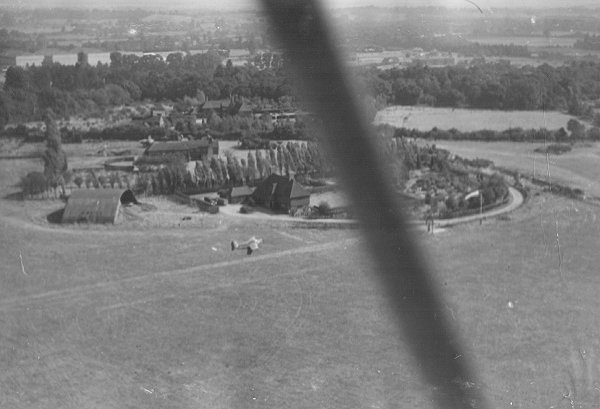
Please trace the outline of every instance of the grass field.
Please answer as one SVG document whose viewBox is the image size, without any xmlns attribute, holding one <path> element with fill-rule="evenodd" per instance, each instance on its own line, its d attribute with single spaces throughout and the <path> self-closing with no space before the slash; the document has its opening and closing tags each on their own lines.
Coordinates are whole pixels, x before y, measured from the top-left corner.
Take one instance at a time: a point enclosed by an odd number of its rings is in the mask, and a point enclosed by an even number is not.
<svg viewBox="0 0 600 409">
<path fill-rule="evenodd" d="M 559 112 L 525 111 L 511 111 L 481 110 L 401 106 L 392 106 L 379 111 L 374 120 L 374 124 L 388 124 L 398 127 L 414 128 L 424 131 L 428 131 L 435 127 L 446 130 L 454 128 L 460 131 L 473 131 L 485 129 L 502 131 L 506 129 L 520 127 L 525 129 L 538 128 L 557 129 L 561 127 L 566 127 L 568 121 L 574 117 Z"/>
<path fill-rule="evenodd" d="M 541 36 L 492 36 L 488 37 L 472 37 L 467 39 L 470 41 L 482 44 L 501 44 L 508 45 L 512 44 L 520 46 L 537 47 L 554 47 L 558 46 L 563 47 L 572 47 L 575 42 L 576 38 L 558 37 L 548 37 L 548 38 Z"/>
<path fill-rule="evenodd" d="M 36 216 L 45 205 L 6 199 L 19 175 L 40 165 L 30 160 L 0 160 L 0 367 L 0 407 L 15 408 L 315 408 L 432 408 L 430 389 L 420 383 L 417 369 L 391 316 L 379 285 L 373 280 L 365 242 L 355 230 L 280 229 L 261 222 L 218 216 L 203 229 L 177 228 L 152 229 L 123 226 L 66 228 L 47 225 Z M 497 408 L 546 408 L 597 407 L 600 403 L 600 312 L 597 239 L 600 234 L 599 208 L 550 196 L 534 194 L 527 205 L 503 220 L 454 227 L 434 236 L 418 234 L 444 298 L 448 314 L 465 342 L 464 358 L 477 363 L 481 389 Z M 229 250 L 229 240 L 252 235 L 264 238 L 263 248 L 250 257 Z M 556 241 L 558 232 L 563 261 L 559 268 Z"/>
</svg>

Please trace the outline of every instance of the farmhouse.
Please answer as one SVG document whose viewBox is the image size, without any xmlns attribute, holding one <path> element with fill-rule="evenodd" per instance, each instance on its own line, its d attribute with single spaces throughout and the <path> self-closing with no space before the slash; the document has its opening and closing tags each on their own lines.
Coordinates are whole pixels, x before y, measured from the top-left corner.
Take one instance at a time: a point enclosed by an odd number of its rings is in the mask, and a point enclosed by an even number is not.
<svg viewBox="0 0 600 409">
<path fill-rule="evenodd" d="M 115 189 L 98 189 L 94 190 L 82 189 L 73 191 L 66 204 L 62 218 L 62 223 L 110 223 L 114 224 L 120 221 L 121 210 L 121 204 L 139 204 L 131 190 Z"/>
<path fill-rule="evenodd" d="M 251 196 L 255 203 L 269 208 L 275 210 L 288 211 L 302 207 L 308 206 L 310 202 L 310 193 L 300 185 L 297 181 L 292 178 L 274 174 L 272 174 L 259 185 Z"/>
<path fill-rule="evenodd" d="M 186 157 L 187 161 L 203 160 L 205 158 L 210 158 L 214 155 L 218 155 L 219 151 L 219 145 L 218 141 L 209 136 L 198 140 L 174 142 L 168 142 L 154 143 L 147 148 L 144 154 L 148 156 L 155 157 L 167 156 L 177 154 L 181 154 Z"/>
</svg>

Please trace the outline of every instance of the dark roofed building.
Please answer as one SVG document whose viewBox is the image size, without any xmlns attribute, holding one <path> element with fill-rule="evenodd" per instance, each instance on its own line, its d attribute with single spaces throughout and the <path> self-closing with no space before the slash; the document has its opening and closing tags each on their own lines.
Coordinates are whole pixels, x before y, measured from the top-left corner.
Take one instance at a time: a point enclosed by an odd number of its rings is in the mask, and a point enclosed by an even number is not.
<svg viewBox="0 0 600 409">
<path fill-rule="evenodd" d="M 225 109 L 229 107 L 231 102 L 230 99 L 223 99 L 219 100 L 210 100 L 205 102 L 202 106 L 202 110 L 214 110 Z"/>
<path fill-rule="evenodd" d="M 210 137 L 205 137 L 199 140 L 175 142 L 159 142 L 154 143 L 147 148 L 144 154 L 150 156 L 158 157 L 176 154 L 181 154 L 185 156 L 188 161 L 201 160 L 205 158 L 210 158 L 214 155 L 218 155 L 219 151 L 219 145 L 218 141 Z"/>
<path fill-rule="evenodd" d="M 269 208 L 274 210 L 287 211 L 304 207 L 309 205 L 310 201 L 310 193 L 300 185 L 300 183 L 293 179 L 285 176 L 272 174 L 258 185 L 252 196 L 255 203 Z"/>
<path fill-rule="evenodd" d="M 70 196 L 65 207 L 62 217 L 62 223 L 110 223 L 114 224 L 120 221 L 120 209 L 122 204 L 138 203 L 132 191 L 120 189 L 98 189 L 94 190 L 82 189 L 73 191 Z"/>
<path fill-rule="evenodd" d="M 229 114 L 234 115 L 251 116 L 253 112 L 252 107 L 251 105 L 250 105 L 244 101 L 237 101 L 236 103 L 232 104 L 229 110 Z"/>
<path fill-rule="evenodd" d="M 201 115 L 205 117 L 209 117 L 211 112 L 215 112 L 218 116 L 223 116 L 229 108 L 231 104 L 230 99 L 223 99 L 221 100 L 214 100 L 206 101 L 202 106 L 200 111 Z"/>
<path fill-rule="evenodd" d="M 242 202 L 253 194 L 255 190 L 255 188 L 244 185 L 245 186 L 234 187 L 229 190 L 227 199 L 230 204 L 242 203 Z"/>
</svg>

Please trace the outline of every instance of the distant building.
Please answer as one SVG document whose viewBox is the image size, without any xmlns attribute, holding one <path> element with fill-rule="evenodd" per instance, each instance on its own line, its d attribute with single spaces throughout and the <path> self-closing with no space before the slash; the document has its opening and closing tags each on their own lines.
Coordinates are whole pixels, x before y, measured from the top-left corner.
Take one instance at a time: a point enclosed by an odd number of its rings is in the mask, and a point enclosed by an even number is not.
<svg viewBox="0 0 600 409">
<path fill-rule="evenodd" d="M 288 212 L 302 207 L 308 206 L 310 202 L 310 193 L 300 185 L 301 184 L 292 178 L 274 174 L 272 174 L 258 185 L 251 197 L 255 203 L 271 209 Z"/>
<path fill-rule="evenodd" d="M 219 141 L 210 137 L 205 137 L 199 140 L 175 142 L 158 142 L 154 143 L 147 148 L 144 154 L 148 156 L 156 157 L 173 155 L 176 154 L 182 154 L 189 161 L 203 160 L 205 158 L 210 158 L 219 154 Z"/>
<path fill-rule="evenodd" d="M 394 64 L 398 64 L 400 63 L 400 59 L 396 56 L 392 56 L 390 57 L 386 57 L 382 60 L 382 64 L 387 65 Z"/>
<path fill-rule="evenodd" d="M 202 114 L 206 117 L 208 117 L 212 111 L 221 116 L 226 112 L 227 112 L 231 103 L 230 99 L 222 99 L 220 100 L 211 100 L 207 101 L 202 105 L 201 110 Z"/>
<path fill-rule="evenodd" d="M 236 102 L 230 106 L 229 113 L 232 115 L 251 116 L 253 112 L 252 106 L 247 103 L 244 101 L 240 101 Z"/>
<path fill-rule="evenodd" d="M 115 224 L 122 220 L 121 205 L 138 203 L 132 191 L 120 189 L 83 189 L 73 191 L 70 196 L 65 207 L 62 218 L 62 223 L 108 223 Z"/>
<path fill-rule="evenodd" d="M 228 203 L 233 204 L 242 203 L 255 192 L 255 188 L 244 185 L 245 186 L 233 187 L 229 190 L 227 195 Z"/>
</svg>

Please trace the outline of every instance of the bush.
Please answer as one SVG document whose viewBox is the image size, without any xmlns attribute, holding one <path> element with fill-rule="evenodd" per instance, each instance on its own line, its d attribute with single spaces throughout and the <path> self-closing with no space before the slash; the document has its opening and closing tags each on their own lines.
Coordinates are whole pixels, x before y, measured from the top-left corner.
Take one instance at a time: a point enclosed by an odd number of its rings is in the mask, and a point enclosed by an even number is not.
<svg viewBox="0 0 600 409">
<path fill-rule="evenodd" d="M 249 214 L 254 212 L 254 209 L 248 206 L 242 206 L 239 211 L 242 214 Z"/>
<path fill-rule="evenodd" d="M 317 207 L 319 215 L 324 216 L 328 215 L 330 213 L 331 207 L 327 201 L 321 201 Z"/>
<path fill-rule="evenodd" d="M 24 177 L 21 181 L 21 185 L 22 191 L 25 196 L 30 196 L 38 194 L 45 192 L 48 188 L 48 184 L 45 176 L 40 172 L 31 172 Z"/>
<path fill-rule="evenodd" d="M 543 153 L 547 153 L 551 154 L 558 155 L 571 151 L 572 149 L 571 145 L 565 144 L 551 144 L 544 147 L 540 147 L 535 149 L 535 152 Z"/>
<path fill-rule="evenodd" d="M 78 175 L 78 176 L 75 177 L 73 181 L 74 181 L 75 185 L 80 189 L 84 181 L 82 177 Z"/>
</svg>

